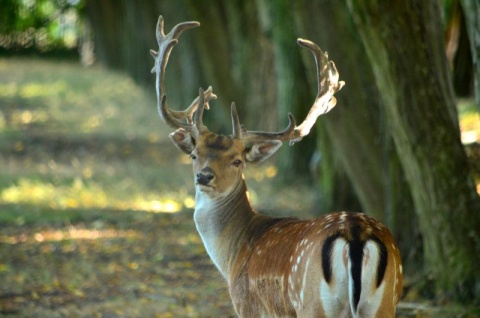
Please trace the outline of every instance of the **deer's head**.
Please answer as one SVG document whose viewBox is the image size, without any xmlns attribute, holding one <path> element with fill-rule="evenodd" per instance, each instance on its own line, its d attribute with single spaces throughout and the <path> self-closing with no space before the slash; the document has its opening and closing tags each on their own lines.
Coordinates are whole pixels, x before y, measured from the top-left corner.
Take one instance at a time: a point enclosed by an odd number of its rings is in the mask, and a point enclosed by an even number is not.
<svg viewBox="0 0 480 318">
<path fill-rule="evenodd" d="M 155 67 L 151 70 L 157 74 L 156 82 L 158 105 L 158 109 L 161 119 L 176 130 L 169 137 L 180 150 L 190 155 L 193 161 L 194 174 L 197 191 L 201 191 L 211 197 L 226 195 L 242 181 L 242 172 L 246 164 L 263 161 L 268 158 L 277 151 L 284 141 L 290 141 L 290 145 L 301 140 L 308 133 L 318 117 L 332 109 L 336 102 L 333 96 L 345 83 L 338 80 L 338 74 L 334 63 L 328 60 L 328 55 L 322 52 L 316 44 L 307 40 L 298 39 L 298 44 L 307 48 L 313 53 L 316 62 L 318 82 L 318 93 L 314 103 L 303 123 L 297 127 L 294 116 L 289 113 L 289 123 L 287 128 L 279 132 L 248 131 L 240 123 L 235 104 L 231 105 L 231 114 L 233 130 L 232 134 L 228 136 L 219 135 L 209 131 L 203 123 L 202 117 L 205 108 L 209 109 L 209 101 L 216 98 L 210 86 L 205 92 L 200 88 L 199 95 L 185 111 L 175 111 L 168 107 L 165 92 L 165 70 L 171 50 L 184 30 L 200 26 L 199 22 L 186 22 L 178 24 L 165 36 L 164 31 L 164 21 L 161 15 L 158 21 L 156 34 L 160 52 L 150 51 L 155 60 Z"/>
<path fill-rule="evenodd" d="M 233 130 L 232 134 L 228 136 L 220 135 L 210 132 L 203 123 L 202 118 L 204 107 L 204 91 L 200 89 L 198 108 L 194 114 L 192 124 L 178 123 L 178 129 L 169 136 L 178 149 L 189 155 L 192 159 L 196 188 L 210 196 L 227 194 L 242 180 L 242 172 L 246 164 L 263 161 L 272 155 L 282 145 L 282 141 L 277 139 L 260 139 L 247 131 L 240 125 L 235 105 L 232 104 L 231 111 Z"/>
</svg>

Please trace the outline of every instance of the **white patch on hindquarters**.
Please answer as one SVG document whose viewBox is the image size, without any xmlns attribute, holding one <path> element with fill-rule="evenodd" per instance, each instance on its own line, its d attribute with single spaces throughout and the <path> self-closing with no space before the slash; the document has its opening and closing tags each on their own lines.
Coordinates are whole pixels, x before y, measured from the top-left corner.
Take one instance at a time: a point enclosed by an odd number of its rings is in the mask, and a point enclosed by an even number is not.
<svg viewBox="0 0 480 318">
<path fill-rule="evenodd" d="M 320 297 L 326 317 L 339 317 L 339 315 L 343 310 L 348 299 L 348 276 L 347 265 L 345 261 L 345 255 L 348 255 L 349 247 L 345 239 L 341 238 L 337 238 L 333 244 L 332 249 L 331 257 L 332 275 L 330 285 L 324 280 L 321 281 L 320 288 Z"/>
<path fill-rule="evenodd" d="M 380 260 L 380 251 L 377 244 L 372 241 L 367 241 L 363 249 L 364 257 L 363 255 L 361 282 L 361 293 L 356 314 L 362 317 L 375 317 L 376 314 L 381 304 L 386 286 L 385 279 L 377 289 L 377 277 L 378 267 Z"/>
</svg>

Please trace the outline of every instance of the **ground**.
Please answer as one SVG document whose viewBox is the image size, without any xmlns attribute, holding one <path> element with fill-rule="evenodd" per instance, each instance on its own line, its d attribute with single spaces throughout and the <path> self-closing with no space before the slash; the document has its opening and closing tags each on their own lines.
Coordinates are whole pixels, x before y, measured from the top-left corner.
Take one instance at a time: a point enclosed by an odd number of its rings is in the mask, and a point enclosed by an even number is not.
<svg viewBox="0 0 480 318">
<path fill-rule="evenodd" d="M 189 158 L 177 151 L 167 138 L 169 130 L 157 117 L 153 85 L 150 94 L 136 85 L 124 75 L 107 71 L 100 67 L 84 68 L 76 63 L 48 60 L 10 58 L 0 60 L 0 278 L 0 317 L 234 317 L 225 282 L 208 257 L 193 224 L 194 192 Z M 275 211 L 275 215 L 309 216 L 315 205 L 315 194 L 311 186 L 300 183 L 284 187 L 276 186 L 275 178 L 279 173 L 273 163 L 248 168 L 247 178 L 253 203 L 258 210 Z M 435 308 L 409 291 L 400 307 L 401 317 L 475 317 L 474 310 L 469 316 L 464 308 Z"/>
</svg>

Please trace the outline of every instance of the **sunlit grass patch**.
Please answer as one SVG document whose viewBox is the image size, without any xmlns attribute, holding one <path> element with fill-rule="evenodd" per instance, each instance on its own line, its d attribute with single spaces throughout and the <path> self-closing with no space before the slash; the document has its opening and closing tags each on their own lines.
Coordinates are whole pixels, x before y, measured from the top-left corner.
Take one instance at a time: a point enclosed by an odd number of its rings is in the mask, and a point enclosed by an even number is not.
<svg viewBox="0 0 480 318">
<path fill-rule="evenodd" d="M 77 64 L 35 60 L 0 58 L 0 201 L 0 282 L 0 314 L 10 313 L 14 316 L 37 317 L 67 316 L 92 317 L 99 315 L 153 316 L 163 312 L 188 313 L 183 304 L 187 294 L 191 309 L 202 303 L 203 312 L 220 317 L 232 312 L 225 286 L 217 283 L 222 278 L 210 262 L 195 230 L 191 210 L 195 204 L 191 170 L 178 162 L 179 154 L 173 145 L 167 144 L 169 129 L 159 121 L 152 90 L 150 95 L 128 78 L 117 73 L 107 72 L 99 67 L 86 69 Z"/>
<path fill-rule="evenodd" d="M 52 229 L 38 231 L 29 235 L 22 234 L 20 235 L 0 235 L 0 243 L 4 243 L 13 245 L 23 243 L 57 242 L 67 240 L 96 240 L 101 239 L 124 238 L 136 239 L 140 238 L 140 234 L 138 231 L 130 230 L 104 229 L 89 229 L 72 226 L 64 230 Z M 66 251 L 70 249 L 67 246 Z M 0 265 L 0 272 L 2 267 Z"/>
<path fill-rule="evenodd" d="M 459 119 L 462 141 L 465 144 L 469 144 L 474 143 L 480 141 L 480 117 L 479 110 L 473 99 L 463 99 L 458 101 Z"/>
<path fill-rule="evenodd" d="M 159 120 L 154 99 L 131 80 L 120 74 L 106 71 L 99 67 L 85 69 L 74 63 L 0 58 L 0 212 L 0 309 L 20 317 L 93 317 L 97 316 L 154 317 L 228 317 L 234 315 L 224 280 L 211 262 L 195 229 L 192 214 L 195 203 L 191 159 L 179 152 L 168 140 L 170 129 Z M 315 206 L 316 192 L 312 185 L 301 182 L 282 184 L 275 179 L 282 174 L 271 160 L 268 164 L 249 165 L 245 172 L 253 207 L 259 211 L 274 216 L 311 217 Z M 459 108 L 462 131 L 480 133 L 478 113 L 469 105 Z"/>
<path fill-rule="evenodd" d="M 45 123 L 48 121 L 49 117 L 48 113 L 43 110 L 18 110 L 10 114 L 9 123 L 16 126 L 29 125 L 39 123 Z M 4 124 L 6 124 L 6 120 L 3 120 Z"/>
<path fill-rule="evenodd" d="M 67 93 L 69 89 L 66 81 L 61 79 L 50 82 L 36 82 L 26 83 L 22 86 L 18 86 L 14 96 L 18 94 L 18 97 L 26 99 L 43 98 L 50 98 L 61 97 Z M 2 88 L 0 85 L 0 91 Z"/>
<path fill-rule="evenodd" d="M 9 204 L 30 204 L 39 206 L 48 207 L 54 210 L 73 209 L 103 209 L 128 210 L 137 210 L 149 212 L 164 213 L 173 213 L 181 211 L 184 207 L 191 208 L 193 197 L 175 193 L 160 194 L 156 193 L 130 193 L 130 195 L 119 195 L 114 192 L 112 194 L 98 183 L 93 181 L 84 182 L 81 178 L 77 178 L 68 184 L 55 184 L 41 180 L 21 179 L 15 184 L 0 191 L 0 203 Z"/>
<path fill-rule="evenodd" d="M 464 144 L 467 155 L 474 179 L 476 183 L 476 190 L 479 195 L 480 193 L 480 113 L 478 107 L 473 99 L 462 99 L 458 101 L 459 122 L 462 142 Z"/>
</svg>

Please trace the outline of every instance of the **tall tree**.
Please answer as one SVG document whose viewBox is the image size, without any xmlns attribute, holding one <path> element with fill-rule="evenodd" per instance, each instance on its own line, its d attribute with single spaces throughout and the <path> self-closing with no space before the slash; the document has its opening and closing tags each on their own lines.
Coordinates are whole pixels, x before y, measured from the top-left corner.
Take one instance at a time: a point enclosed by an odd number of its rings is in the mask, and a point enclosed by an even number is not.
<svg viewBox="0 0 480 318">
<path fill-rule="evenodd" d="M 322 117 L 317 124 L 324 124 L 325 129 L 319 132 L 318 138 L 326 147 L 319 148 L 324 158 L 319 173 L 323 175 L 330 172 L 331 156 L 338 162 L 337 169 L 344 171 L 349 178 L 345 181 L 339 176 L 329 176 L 325 182 L 349 182 L 347 186 L 339 184 L 340 188 L 347 193 L 353 188 L 360 201 L 363 211 L 383 221 L 391 228 L 399 242 L 406 263 L 417 262 L 420 251 L 417 242 L 419 238 L 410 189 L 404 177 L 403 169 L 398 163 L 398 155 L 390 131 L 387 126 L 383 106 L 370 63 L 345 1 L 334 1 L 324 0 L 310 1 L 304 0 L 296 2 L 295 10 L 298 33 L 319 43 L 321 47 L 330 53 L 338 68 L 342 79 L 347 83 L 345 89 L 337 94 L 338 106 L 327 116 Z M 337 202 L 332 202 L 328 210 L 349 209 L 344 199 Z M 315 83 L 315 73 L 310 73 L 310 83 Z"/>
<path fill-rule="evenodd" d="M 480 279 L 478 272 L 480 249 L 480 204 L 461 143 L 454 97 L 445 55 L 439 8 L 437 1 L 419 0 L 399 0 L 387 2 L 372 0 L 367 1 L 347 0 L 367 52 L 384 104 L 386 116 L 401 163 L 410 187 L 424 241 L 424 252 L 427 273 L 437 281 L 437 291 L 458 299 L 471 301 L 478 298 Z"/>
<path fill-rule="evenodd" d="M 470 40 L 471 52 L 473 61 L 474 75 L 474 90 L 477 106 L 480 111 L 480 2 L 477 0 L 461 0 L 462 5 L 464 12 L 468 33 Z"/>
<path fill-rule="evenodd" d="M 297 36 L 294 21 L 294 15 L 291 9 L 292 3 L 287 0 L 278 0 L 269 3 L 273 24 L 273 38 L 275 57 L 276 77 L 277 106 L 284 123 L 286 122 L 286 114 L 291 112 L 301 121 L 307 114 L 309 109 L 313 102 L 316 92 L 310 93 L 308 85 L 305 85 L 306 81 L 306 76 L 304 64 L 302 62 L 300 52 L 301 48 L 296 44 L 296 40 Z M 306 138 L 293 149 L 284 150 L 284 154 L 280 164 L 282 170 L 292 170 L 298 173 L 308 174 L 309 160 L 313 152 L 315 145 L 313 138 Z M 312 61 L 310 61 L 311 68 L 313 68 Z"/>
<path fill-rule="evenodd" d="M 148 49 L 154 48 L 154 26 L 159 13 L 165 16 L 167 29 L 179 21 L 199 20 L 203 27 L 182 37 L 182 48 L 176 48 L 169 67 L 167 89 L 171 101 L 190 102 L 199 86 L 213 85 L 219 99 L 211 116 L 219 119 L 210 124 L 225 123 L 229 103 L 236 100 L 242 121 L 250 128 L 266 127 L 270 130 L 280 127 L 279 123 L 290 110 L 298 117 L 309 107 L 316 92 L 307 84 L 315 82 L 310 55 L 294 44 L 297 36 L 309 38 L 331 53 L 346 87 L 338 94 L 339 106 L 318 123 L 317 149 L 322 155 L 322 184 L 326 189 L 328 208 L 348 209 L 356 204 L 351 202 L 333 202 L 332 198 L 342 189 L 356 194 L 365 211 L 387 222 L 401 240 L 402 253 L 406 256 L 415 241 L 417 220 L 421 230 L 426 263 L 425 270 L 438 284 L 438 289 L 464 299 L 474 299 L 480 285 L 475 265 L 479 263 L 479 203 L 461 144 L 453 94 L 445 57 L 442 31 L 437 1 L 424 0 L 397 0 L 384 3 L 377 0 L 315 1 L 300 0 L 292 4 L 281 1 L 269 2 L 264 0 L 228 1 L 212 0 L 209 6 L 194 0 L 163 2 L 104 1 L 87 1 L 87 11 L 97 35 L 97 48 L 101 59 L 129 71 L 138 80 L 148 78 L 152 62 L 147 56 Z M 293 160 L 305 166 L 310 157 L 297 146 L 308 145 L 303 142 L 291 149 L 303 160 Z M 295 168 L 284 172 L 295 173 Z"/>
</svg>

